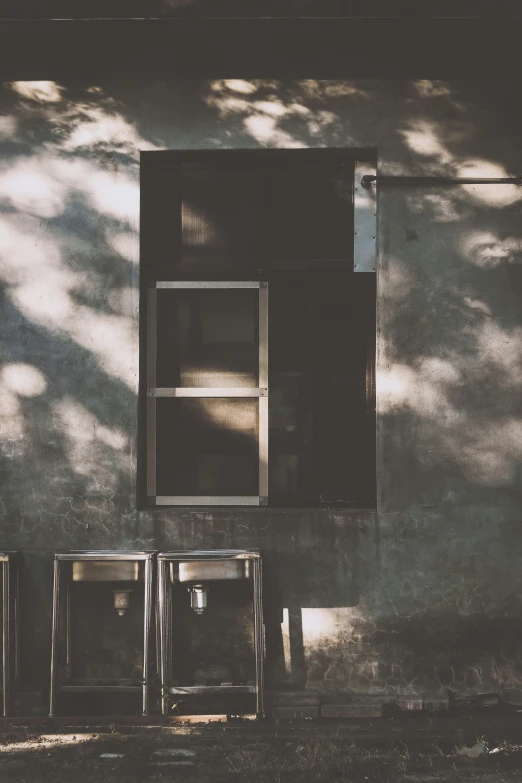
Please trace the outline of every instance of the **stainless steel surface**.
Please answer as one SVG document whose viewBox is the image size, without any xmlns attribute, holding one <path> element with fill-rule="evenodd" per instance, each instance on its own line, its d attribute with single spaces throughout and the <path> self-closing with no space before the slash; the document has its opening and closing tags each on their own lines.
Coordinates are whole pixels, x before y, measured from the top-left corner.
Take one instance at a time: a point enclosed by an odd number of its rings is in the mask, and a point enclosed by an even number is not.
<svg viewBox="0 0 522 783">
<path fill-rule="evenodd" d="M 151 398 L 182 398 L 191 397 L 200 398 L 209 397 L 254 398 L 268 397 L 268 388 L 234 387 L 222 387 L 218 388 L 204 387 L 178 387 L 174 388 L 162 387 L 148 388 L 147 395 Z"/>
<path fill-rule="evenodd" d="M 73 561 L 72 566 L 72 581 L 87 581 L 91 582 L 110 581 L 138 581 L 142 576 L 139 562 L 127 561 Z"/>
<path fill-rule="evenodd" d="M 155 288 L 149 288 L 148 292 L 147 315 L 147 388 L 156 388 L 157 360 L 157 292 Z M 154 397 L 148 397 L 146 410 L 147 418 L 146 426 L 147 446 L 147 468 L 146 473 L 147 495 L 154 496 L 156 492 L 156 434 L 157 430 L 156 401 Z"/>
<path fill-rule="evenodd" d="M 165 561 L 158 560 L 158 582 L 159 604 L 158 610 L 160 645 L 160 676 L 161 698 L 161 708 L 163 716 L 168 714 L 168 681 L 169 679 L 167 671 L 167 644 L 171 637 L 169 630 L 169 625 L 167 615 L 167 597 L 170 592 L 168 587 L 166 575 L 167 565 Z"/>
<path fill-rule="evenodd" d="M 104 550 L 78 550 L 55 554 L 55 560 L 62 561 L 90 561 L 90 560 L 107 562 L 112 561 L 141 561 L 155 558 L 155 551 L 126 551 Z"/>
<path fill-rule="evenodd" d="M 61 685 L 57 688 L 60 692 L 79 693 L 93 693 L 97 692 L 112 693 L 140 693 L 143 689 L 142 685 L 120 685 L 116 684 L 112 685 L 104 685 L 88 684 L 78 685 L 66 683 Z"/>
<path fill-rule="evenodd" d="M 202 615 L 208 604 L 208 588 L 204 587 L 203 584 L 193 584 L 188 588 L 190 595 L 190 599 L 191 607 L 197 615 Z"/>
<path fill-rule="evenodd" d="M 185 687 L 177 686 L 173 686 L 169 688 L 169 693 L 175 695 L 201 695 L 224 694 L 228 693 L 235 694 L 256 694 L 256 685 L 225 685 L 203 686 L 189 686 Z"/>
<path fill-rule="evenodd" d="M 2 571 L 2 707 L 2 713 L 5 718 L 11 714 L 11 707 L 12 685 L 19 680 L 19 585 L 20 571 L 19 552 L 12 551 L 0 553 L 0 560 Z"/>
<path fill-rule="evenodd" d="M 201 582 L 211 580 L 229 580 L 248 579 L 250 575 L 250 561 L 237 559 L 224 559 L 222 560 L 214 559 L 212 560 L 193 560 L 186 562 L 170 562 L 170 574 L 172 582 Z"/>
<path fill-rule="evenodd" d="M 261 559 L 260 551 L 256 549 L 220 549 L 214 550 L 187 550 L 164 552 L 160 552 L 157 556 L 158 560 L 169 561 L 208 560 L 241 559 L 239 560 L 252 559 L 250 560 Z"/>
<path fill-rule="evenodd" d="M 58 646 L 59 624 L 60 588 L 60 560 L 55 556 L 54 565 L 53 595 L 52 630 L 51 655 L 50 690 L 50 698 L 49 714 L 52 718 L 55 714 L 56 700 L 56 682 L 57 666 Z"/>
<path fill-rule="evenodd" d="M 2 608 L 3 612 L 2 623 L 2 644 L 3 654 L 2 669 L 2 679 L 3 689 L 2 693 L 3 701 L 3 716 L 9 715 L 10 697 L 10 627 L 11 623 L 10 612 L 10 563 L 9 558 L 2 563 Z"/>
<path fill-rule="evenodd" d="M 142 670 L 143 678 L 142 705 L 142 711 L 143 715 L 148 715 L 150 711 L 150 639 L 152 627 L 152 604 L 153 582 L 153 564 L 151 560 L 147 560 L 145 564 L 144 621 L 143 654 L 143 666 Z"/>
<path fill-rule="evenodd" d="M 56 714 L 57 706 L 56 699 L 58 692 L 142 692 L 142 713 L 148 716 L 150 707 L 150 636 L 152 629 L 152 608 L 153 566 L 154 552 L 118 552 L 107 550 L 60 553 L 55 555 L 54 564 L 52 639 L 51 652 L 50 703 L 49 713 L 51 717 Z M 109 684 L 87 683 L 76 684 L 68 681 L 72 670 L 70 631 L 71 625 L 70 620 L 73 609 L 71 599 L 70 587 L 73 581 L 135 581 L 143 578 L 145 594 L 143 621 L 144 635 L 142 676 L 140 685 L 129 685 L 126 680 Z M 62 580 L 66 591 L 66 681 L 58 683 L 58 663 L 60 627 Z M 139 565 L 145 560 L 144 575 Z M 64 562 L 71 563 L 71 567 L 61 568 Z"/>
<path fill-rule="evenodd" d="M 72 635 L 71 612 L 71 585 L 67 584 L 65 588 L 66 600 L 66 617 L 65 621 L 66 631 L 66 678 L 69 679 L 72 675 Z"/>
<path fill-rule="evenodd" d="M 406 185 L 410 184 L 415 186 L 422 185 L 451 185 L 474 184 L 511 184 L 522 185 L 522 177 L 489 178 L 485 177 L 476 178 L 464 177 L 413 176 L 380 176 L 367 174 L 362 176 L 361 181 L 362 188 L 368 189 L 373 185 L 377 184 Z"/>
<path fill-rule="evenodd" d="M 254 281 L 156 281 L 156 289 L 211 289 L 250 288 L 259 288 L 264 284 Z"/>
<path fill-rule="evenodd" d="M 354 201 L 353 205 L 354 227 L 354 272 L 374 272 L 376 267 L 376 195 L 375 188 L 366 189 L 361 183 L 361 179 L 366 176 L 376 176 L 376 164 L 358 161 L 355 165 L 354 176 Z"/>
<path fill-rule="evenodd" d="M 262 595 L 262 567 L 261 558 L 256 558 L 253 562 L 253 605 L 254 627 L 254 646 L 256 677 L 256 714 L 260 717 L 264 717 L 264 671 L 265 649 Z"/>
<path fill-rule="evenodd" d="M 222 506 L 256 506 L 260 505 L 259 496 L 153 496 L 154 503 L 159 506 L 166 505 L 205 506 L 209 505 Z"/>
<path fill-rule="evenodd" d="M 158 579 L 159 607 L 158 611 L 160 644 L 160 676 L 162 695 L 162 714 L 167 716 L 169 709 L 169 695 L 197 695 L 213 693 L 253 693 L 256 698 L 256 713 L 259 718 L 264 714 L 264 646 L 261 558 L 259 550 L 232 550 L 198 550 L 163 552 L 158 554 Z M 200 573 L 203 565 L 218 566 L 220 575 L 227 572 L 222 570 L 226 561 L 231 566 L 235 566 L 239 569 L 228 573 L 248 573 L 247 564 L 253 575 L 252 581 L 254 633 L 255 685 L 181 686 L 173 686 L 172 655 L 173 642 L 172 627 L 172 576 L 178 582 L 180 566 L 184 579 Z M 213 575 L 217 572 L 209 570 L 204 573 Z"/>
<path fill-rule="evenodd" d="M 113 592 L 113 604 L 116 611 L 119 616 L 124 616 L 130 604 L 130 598 L 132 591 L 131 589 L 114 589 Z"/>
</svg>

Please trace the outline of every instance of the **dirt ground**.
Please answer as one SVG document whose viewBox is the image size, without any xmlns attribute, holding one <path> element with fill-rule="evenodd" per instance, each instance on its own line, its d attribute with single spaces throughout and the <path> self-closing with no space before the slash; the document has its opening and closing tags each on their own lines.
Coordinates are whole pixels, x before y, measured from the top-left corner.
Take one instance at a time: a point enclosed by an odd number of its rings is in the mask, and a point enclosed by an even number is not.
<svg viewBox="0 0 522 783">
<path fill-rule="evenodd" d="M 0 734 L 0 782 L 5 783 L 121 783 L 137 783 L 143 781 L 175 781 L 179 783 L 219 783 L 238 781 L 265 783 L 328 781 L 431 783 L 439 781 L 485 783 L 513 783 L 522 781 L 522 732 L 507 721 L 505 731 L 498 727 L 481 735 L 470 724 L 465 729 L 449 726 L 440 731 L 440 724 L 416 731 L 390 726 L 374 728 L 360 720 L 357 724 L 322 727 L 276 724 L 257 730 L 231 731 L 221 727 L 157 729 L 123 729 L 113 726 L 105 727 L 98 733 L 84 727 L 51 734 L 48 727 L 38 730 L 13 726 Z M 512 740 L 515 734 L 521 736 L 520 745 Z"/>
</svg>

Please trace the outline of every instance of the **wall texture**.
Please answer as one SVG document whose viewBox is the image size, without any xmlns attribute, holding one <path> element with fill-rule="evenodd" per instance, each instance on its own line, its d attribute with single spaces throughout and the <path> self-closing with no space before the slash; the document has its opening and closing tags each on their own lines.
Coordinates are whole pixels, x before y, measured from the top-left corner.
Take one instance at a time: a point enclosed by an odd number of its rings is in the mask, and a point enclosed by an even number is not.
<svg viewBox="0 0 522 783">
<path fill-rule="evenodd" d="M 165 548 L 260 546 L 265 554 L 269 681 L 316 687 L 327 692 L 392 694 L 453 691 L 462 694 L 518 687 L 522 680 L 521 631 L 522 304 L 521 188 L 509 184 L 444 188 L 383 187 L 378 193 L 378 509 L 353 512 L 329 510 L 137 510 L 135 505 L 138 371 L 139 185 L 140 151 L 162 149 L 376 147 L 380 173 L 506 176 L 522 173 L 517 85 L 507 82 L 349 81 L 221 79 L 127 78 L 124 63 L 107 80 L 15 82 L 2 85 L 0 109 L 0 279 L 2 287 L 0 402 L 2 545 L 24 550 L 25 676 L 43 682 L 47 678 L 52 552 L 72 548 Z"/>
</svg>

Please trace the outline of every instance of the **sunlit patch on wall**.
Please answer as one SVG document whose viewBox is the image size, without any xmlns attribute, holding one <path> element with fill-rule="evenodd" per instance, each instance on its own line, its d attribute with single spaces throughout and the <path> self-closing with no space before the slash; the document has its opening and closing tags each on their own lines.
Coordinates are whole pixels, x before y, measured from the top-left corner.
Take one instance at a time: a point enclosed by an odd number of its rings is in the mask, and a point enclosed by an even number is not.
<svg viewBox="0 0 522 783">
<path fill-rule="evenodd" d="M 6 365 L 2 368 L 0 376 L 3 383 L 11 392 L 23 397 L 33 397 L 38 396 L 44 393 L 47 387 L 47 381 L 43 373 L 37 368 L 29 364 L 21 363 L 11 363 Z"/>
<path fill-rule="evenodd" d="M 504 262 L 511 263 L 522 261 L 522 237 L 516 237 L 510 236 L 502 238 L 490 231 L 475 231 L 464 236 L 461 240 L 460 246 L 464 256 L 474 264 L 486 269 L 495 267 Z"/>
<path fill-rule="evenodd" d="M 22 212 L 28 213 L 44 218 L 52 218 L 62 213 L 64 209 L 67 189 L 54 175 L 51 169 L 45 161 L 34 157 L 22 159 L 11 165 L 0 170 L 0 200 Z"/>
<path fill-rule="evenodd" d="M 8 115 L 4 115 L 0 117 L 0 140 L 4 140 L 11 139 L 15 136 L 17 129 L 18 123 L 16 118 Z"/>
<path fill-rule="evenodd" d="M 116 427 L 109 428 L 101 424 L 95 415 L 74 399 L 68 397 L 52 403 L 52 415 L 66 442 L 67 457 L 71 468 L 76 474 L 90 479 L 92 483 L 98 490 L 112 491 L 118 481 L 118 471 L 124 468 L 125 453 L 128 446 L 128 438 L 120 428 Z"/>
<path fill-rule="evenodd" d="M 492 184 L 466 185 L 462 186 L 468 194 L 476 200 L 494 207 L 500 207 L 507 206 L 522 200 L 522 189 L 521 185 L 490 183 Z M 506 178 L 511 176 L 503 166 L 486 160 L 477 160 L 464 163 L 458 169 L 458 176 L 474 178 Z"/>
<path fill-rule="evenodd" d="M 23 98 L 31 100 L 40 103 L 56 103 L 62 100 L 63 87 L 53 81 L 14 81 L 8 85 Z"/>
<path fill-rule="evenodd" d="M 400 131 L 403 137 L 407 146 L 413 151 L 421 156 L 428 157 L 437 158 L 440 163 L 446 164 L 451 162 L 453 158 L 440 139 L 440 131 L 435 123 L 424 120 L 418 120 L 411 123 L 409 130 Z"/>
<path fill-rule="evenodd" d="M 139 243 L 137 234 L 129 231 L 115 231 L 111 229 L 106 231 L 106 240 L 113 251 L 123 258 L 135 264 L 139 263 Z"/>
</svg>

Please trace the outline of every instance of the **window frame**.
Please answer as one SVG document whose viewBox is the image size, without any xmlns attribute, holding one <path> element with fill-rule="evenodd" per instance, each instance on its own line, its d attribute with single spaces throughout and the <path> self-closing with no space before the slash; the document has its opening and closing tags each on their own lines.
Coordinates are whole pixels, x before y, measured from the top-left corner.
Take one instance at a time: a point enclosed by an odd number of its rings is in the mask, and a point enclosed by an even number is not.
<svg viewBox="0 0 522 783">
<path fill-rule="evenodd" d="M 268 407 L 268 283 L 263 281 L 156 281 L 148 287 L 147 316 L 147 404 L 146 419 L 147 441 L 147 501 L 155 506 L 266 506 L 268 502 L 268 438 L 269 432 Z M 157 462 L 156 443 L 157 427 L 156 402 L 158 398 L 258 398 L 258 462 L 259 494 L 243 496 L 168 496 L 156 494 L 156 476 Z M 157 365 L 157 291 L 167 289 L 258 289 L 258 354 L 259 358 L 258 387 L 210 387 L 206 388 L 180 387 L 156 387 Z"/>
</svg>

